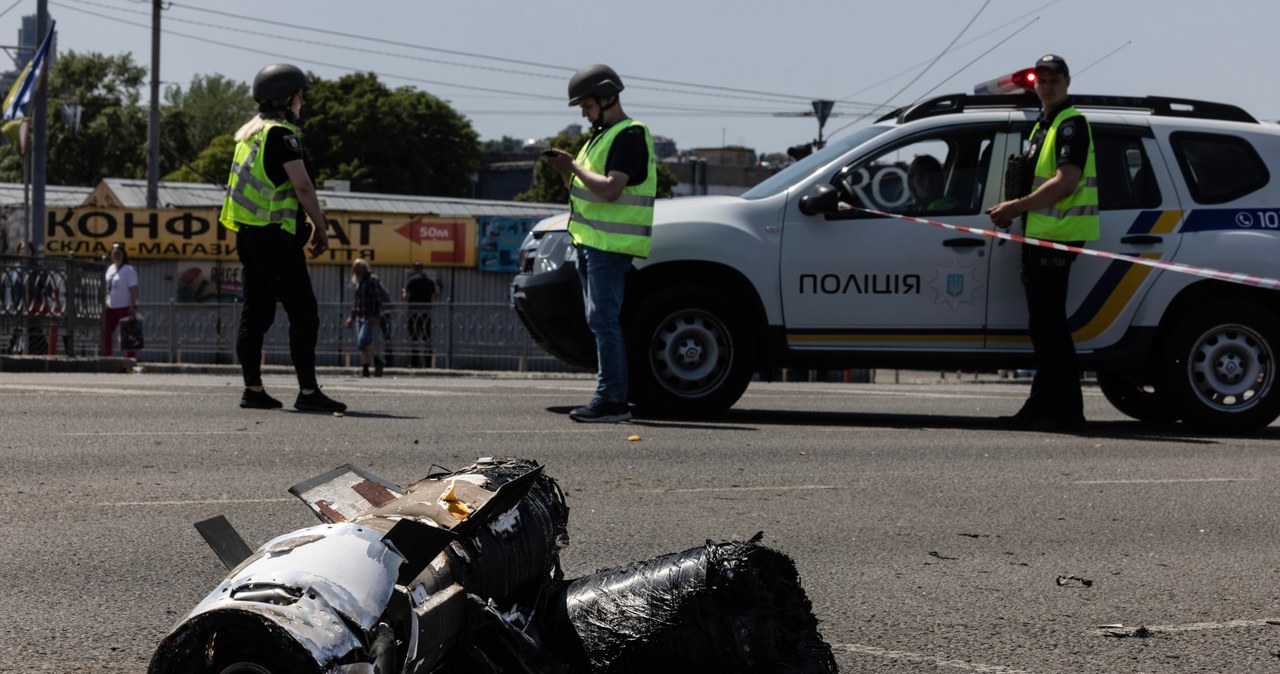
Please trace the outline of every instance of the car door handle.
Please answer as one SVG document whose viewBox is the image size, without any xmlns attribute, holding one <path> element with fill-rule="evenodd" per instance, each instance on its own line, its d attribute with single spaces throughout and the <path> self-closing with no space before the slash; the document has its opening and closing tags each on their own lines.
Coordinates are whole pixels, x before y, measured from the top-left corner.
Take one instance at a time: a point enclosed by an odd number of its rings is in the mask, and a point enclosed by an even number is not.
<svg viewBox="0 0 1280 674">
<path fill-rule="evenodd" d="M 1126 244 L 1152 245 L 1162 243 L 1164 237 L 1153 235 L 1133 235 L 1122 237 L 1121 243 Z"/>
<path fill-rule="evenodd" d="M 953 238 L 944 240 L 943 245 L 947 247 L 953 247 L 962 248 L 984 246 L 986 242 L 984 239 L 967 237 L 961 238 Z"/>
</svg>

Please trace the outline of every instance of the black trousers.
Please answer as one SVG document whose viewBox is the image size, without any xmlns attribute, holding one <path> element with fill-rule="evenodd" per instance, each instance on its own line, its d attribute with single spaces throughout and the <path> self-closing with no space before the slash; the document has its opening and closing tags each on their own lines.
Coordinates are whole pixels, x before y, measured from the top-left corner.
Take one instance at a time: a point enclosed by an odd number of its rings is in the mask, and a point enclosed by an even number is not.
<svg viewBox="0 0 1280 674">
<path fill-rule="evenodd" d="M 422 352 L 424 344 L 430 342 L 432 338 L 432 317 L 430 312 L 424 311 L 411 311 L 408 315 L 408 321 L 407 325 L 411 351 L 410 360 L 412 366 L 417 367 L 424 360 Z M 429 355 L 432 349 L 428 349 L 425 364 L 430 365 Z"/>
<path fill-rule="evenodd" d="M 1070 269 L 1077 254 L 1027 244 L 1022 250 L 1022 276 L 1029 317 L 1028 328 L 1034 351 L 1036 370 L 1029 397 L 1018 415 L 1041 418 L 1045 417 L 1063 421 L 1083 420 L 1083 401 L 1076 352 L 1067 320 L 1066 307 Z"/>
<path fill-rule="evenodd" d="M 318 307 L 307 268 L 304 248 L 306 241 L 303 237 L 287 234 L 276 223 L 263 227 L 241 225 L 236 238 L 237 252 L 243 267 L 243 283 L 244 301 L 236 348 L 246 386 L 261 386 L 261 361 L 264 336 L 273 324 L 277 303 L 283 306 L 288 317 L 290 354 L 300 388 L 312 389 L 317 387 L 315 351 L 319 326 Z"/>
</svg>

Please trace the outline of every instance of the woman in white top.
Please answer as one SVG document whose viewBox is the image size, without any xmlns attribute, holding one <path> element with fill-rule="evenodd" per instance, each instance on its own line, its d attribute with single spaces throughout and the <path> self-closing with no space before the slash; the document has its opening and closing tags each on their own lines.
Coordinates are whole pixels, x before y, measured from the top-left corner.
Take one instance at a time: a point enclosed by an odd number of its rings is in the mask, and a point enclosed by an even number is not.
<svg viewBox="0 0 1280 674">
<path fill-rule="evenodd" d="M 113 355 L 113 336 L 121 319 L 136 317 L 138 301 L 138 280 L 136 269 L 128 263 L 127 254 L 122 244 L 114 244 L 111 253 L 112 265 L 106 270 L 105 281 L 106 291 L 104 316 L 105 322 L 103 355 L 109 357 Z M 125 357 L 136 358 L 136 351 L 125 351 Z"/>
</svg>

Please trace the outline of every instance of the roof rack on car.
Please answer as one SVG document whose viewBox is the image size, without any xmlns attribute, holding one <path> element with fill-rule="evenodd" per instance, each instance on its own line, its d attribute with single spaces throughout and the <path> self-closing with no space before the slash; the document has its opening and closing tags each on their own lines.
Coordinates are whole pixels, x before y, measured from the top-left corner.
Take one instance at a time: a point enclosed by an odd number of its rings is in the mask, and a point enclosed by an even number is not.
<svg viewBox="0 0 1280 674">
<path fill-rule="evenodd" d="M 1252 123 L 1259 123 L 1254 117 L 1244 110 L 1234 105 L 1186 99 L 1153 96 L 1139 97 L 1092 95 L 1071 95 L 1072 103 L 1077 107 L 1145 110 L 1154 115 Z M 960 113 L 967 109 L 984 108 L 1038 108 L 1040 104 L 1038 99 L 1031 91 L 1020 94 L 998 95 L 953 94 L 933 98 L 914 105 L 899 108 L 877 119 L 877 123 L 893 119 L 900 123 L 940 115 Z"/>
</svg>

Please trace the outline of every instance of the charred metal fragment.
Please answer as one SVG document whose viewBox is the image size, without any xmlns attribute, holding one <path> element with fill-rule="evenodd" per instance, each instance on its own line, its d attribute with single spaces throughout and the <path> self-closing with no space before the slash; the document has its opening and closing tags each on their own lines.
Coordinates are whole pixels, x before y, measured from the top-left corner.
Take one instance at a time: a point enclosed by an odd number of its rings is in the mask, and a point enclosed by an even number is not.
<svg viewBox="0 0 1280 674">
<path fill-rule="evenodd" d="M 826 673 L 836 671 L 830 648 L 822 639 L 791 559 L 752 541 L 717 543 L 565 582 L 559 554 L 568 544 L 568 510 L 562 490 L 535 461 L 520 459 L 482 459 L 462 471 L 435 473 L 405 488 L 346 465 L 291 488 L 323 523 L 270 539 L 250 555 L 226 520 L 205 520 L 198 528 L 231 569 L 229 575 L 162 639 L 150 663 L 150 674 L 244 673 L 263 674 L 553 674 L 656 671 Z"/>
<path fill-rule="evenodd" d="M 530 615 L 543 585 L 562 576 L 558 553 L 567 543 L 567 507 L 558 485 L 533 460 L 482 460 L 462 471 L 432 475 L 405 489 L 347 465 L 292 489 L 325 524 L 293 532 L 267 542 L 235 568 L 160 644 L 149 667 L 152 674 L 200 672 L 430 672 L 453 654 L 453 647 L 477 641 L 468 594 L 480 598 L 504 616 Z M 434 530 L 419 542 L 410 532 L 422 533 L 426 527 Z M 417 571 L 406 578 L 405 567 Z"/>
</svg>

